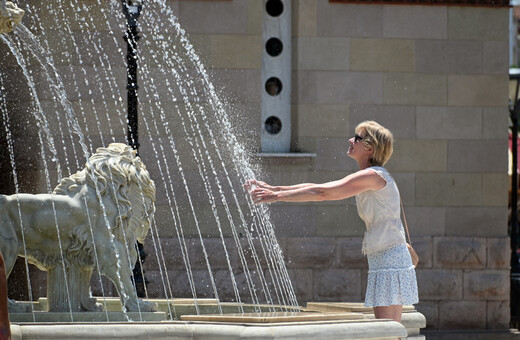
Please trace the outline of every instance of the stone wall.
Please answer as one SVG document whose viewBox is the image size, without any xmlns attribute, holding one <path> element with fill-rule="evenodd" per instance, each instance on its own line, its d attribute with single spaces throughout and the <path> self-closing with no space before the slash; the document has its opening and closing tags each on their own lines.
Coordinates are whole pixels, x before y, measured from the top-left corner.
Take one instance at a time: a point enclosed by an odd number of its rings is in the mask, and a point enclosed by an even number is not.
<svg viewBox="0 0 520 340">
<path fill-rule="evenodd" d="M 508 179 L 507 175 L 508 9 L 503 8 L 341 4 L 315 0 L 301 0 L 292 2 L 293 37 L 292 148 L 294 152 L 316 153 L 315 157 L 261 157 L 256 160 L 262 169 L 262 178 L 273 184 L 292 184 L 302 182 L 322 182 L 340 178 L 356 170 L 356 164 L 346 156 L 348 138 L 353 135 L 354 127 L 363 120 L 374 119 L 392 130 L 396 140 L 394 154 L 387 167 L 395 177 L 401 191 L 414 244 L 421 258 L 417 271 L 421 301 L 416 308 L 426 316 L 429 328 L 454 329 L 505 329 L 509 323 L 509 239 L 507 235 Z M 353 198 L 342 202 L 276 204 L 271 206 L 275 227 L 300 304 L 310 301 L 363 301 L 367 272 L 367 262 L 360 250 L 364 226 L 357 214 Z M 247 111 L 248 121 L 237 129 L 253 130 L 251 138 L 259 151 L 259 105 L 261 89 L 260 69 L 262 4 L 258 1 L 204 3 L 180 2 L 178 9 L 179 19 L 214 75 L 223 76 L 214 80 L 228 101 Z M 222 20 L 209 24 L 197 15 L 203 6 L 218 8 Z"/>
<path fill-rule="evenodd" d="M 356 170 L 356 164 L 346 154 L 348 138 L 353 135 L 356 124 L 367 119 L 377 120 L 393 131 L 396 140 L 394 154 L 387 167 L 396 179 L 402 195 L 414 245 L 421 258 L 417 272 L 421 301 L 416 308 L 426 316 L 429 328 L 454 329 L 506 329 L 509 324 L 509 240 L 507 234 L 508 179 L 507 175 L 508 9 L 487 7 L 368 5 L 332 3 L 324 0 L 292 0 L 293 39 L 292 44 L 292 150 L 296 153 L 314 153 L 316 157 L 258 157 L 255 161 L 261 178 L 273 184 L 292 184 L 302 182 L 322 182 L 340 178 Z M 354 198 L 339 202 L 275 204 L 270 207 L 276 230 L 300 305 L 310 301 L 363 301 L 367 272 L 366 258 L 361 254 L 361 242 L 365 227 L 357 214 Z M 261 73 L 263 2 L 256 0 L 229 1 L 168 1 L 205 64 L 236 125 L 237 133 L 254 155 L 260 151 Z M 157 221 L 175 296 L 189 296 L 182 258 L 167 215 L 168 203 L 158 186 Z M 98 88 L 81 89 L 83 103 L 71 92 L 72 104 L 83 108 L 87 118 L 96 107 L 100 111 L 108 109 Z M 203 296 L 211 296 L 197 241 L 188 240 L 195 278 Z M 70 87 L 69 73 L 87 69 L 89 77 L 97 60 L 62 62 L 69 49 L 63 48 L 54 59 Z M 163 296 L 164 288 L 153 256 L 148 257 L 145 268 L 151 296 Z M 213 266 L 218 285 L 230 289 L 220 297 L 225 299 L 233 296 L 223 260 L 216 258 Z M 145 158 L 152 153 L 149 143 L 153 136 L 143 130 L 141 137 L 141 151 L 154 179 L 160 178 L 156 166 Z M 214 225 L 202 222 L 206 246 L 217 251 L 221 246 Z M 88 117 L 93 140 L 98 130 L 115 139 L 124 139 L 124 129 L 111 136 L 106 123 L 97 124 Z M 84 31 L 81 26 L 73 28 L 76 35 L 90 35 L 94 28 Z M 124 67 L 114 70 L 124 89 Z M 42 279 L 32 288 L 40 293 L 45 285 Z M 149 254 L 155 253 L 154 244 L 148 241 L 145 246 Z M 236 265 L 238 256 L 231 250 L 230 261 Z M 110 58 L 121 58 L 121 51 L 114 51 Z M 98 1 L 83 1 L 94 9 Z M 100 13 L 92 21 L 104 22 Z M 210 211 L 208 206 L 200 206 L 201 211 Z M 187 229 L 186 234 L 193 237 L 193 230 Z M 239 286 L 245 281 L 238 275 Z M 144 36 L 151 33 L 144 26 Z"/>
</svg>

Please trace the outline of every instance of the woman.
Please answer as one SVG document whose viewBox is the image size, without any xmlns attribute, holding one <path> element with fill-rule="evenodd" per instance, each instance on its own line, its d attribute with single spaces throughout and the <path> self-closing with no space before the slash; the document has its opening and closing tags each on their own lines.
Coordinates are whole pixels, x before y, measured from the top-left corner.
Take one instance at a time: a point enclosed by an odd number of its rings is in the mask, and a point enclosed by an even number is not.
<svg viewBox="0 0 520 340">
<path fill-rule="evenodd" d="M 369 268 L 365 301 L 365 306 L 374 308 L 375 318 L 387 318 L 401 322 L 402 306 L 418 303 L 418 294 L 415 271 L 407 247 L 400 215 L 400 195 L 394 180 L 383 166 L 389 159 L 393 151 L 393 137 L 390 131 L 374 121 L 364 121 L 355 128 L 355 135 L 349 141 L 348 155 L 357 161 L 360 170 L 339 180 L 321 184 L 306 183 L 289 186 L 272 186 L 262 181 L 248 180 L 244 186 L 249 190 L 255 204 L 283 201 L 292 202 L 339 200 L 355 196 L 358 212 L 366 225 L 366 229 L 362 251 L 367 255 Z"/>
</svg>

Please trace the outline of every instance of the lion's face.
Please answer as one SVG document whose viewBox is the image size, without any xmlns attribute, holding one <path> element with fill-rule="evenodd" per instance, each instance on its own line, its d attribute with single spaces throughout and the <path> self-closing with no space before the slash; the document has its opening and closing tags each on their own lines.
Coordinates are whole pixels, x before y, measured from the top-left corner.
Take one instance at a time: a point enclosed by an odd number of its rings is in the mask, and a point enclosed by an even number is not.
<svg viewBox="0 0 520 340">
<path fill-rule="evenodd" d="M 5 8 L 1 8 L 0 13 L 0 33 L 8 33 L 12 31 L 15 25 L 20 23 L 25 12 L 21 9 L 11 2 L 5 2 Z"/>
</svg>

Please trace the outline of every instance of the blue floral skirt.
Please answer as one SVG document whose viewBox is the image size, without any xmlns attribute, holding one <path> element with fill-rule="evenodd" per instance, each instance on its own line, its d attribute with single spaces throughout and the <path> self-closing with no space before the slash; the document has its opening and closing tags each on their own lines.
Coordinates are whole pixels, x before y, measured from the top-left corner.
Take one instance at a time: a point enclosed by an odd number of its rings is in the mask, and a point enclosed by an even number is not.
<svg viewBox="0 0 520 340">
<path fill-rule="evenodd" d="M 367 255 L 369 268 L 365 301 L 365 306 L 370 307 L 396 305 L 411 305 L 419 302 L 416 275 L 406 244 L 399 244 L 378 252 Z"/>
</svg>

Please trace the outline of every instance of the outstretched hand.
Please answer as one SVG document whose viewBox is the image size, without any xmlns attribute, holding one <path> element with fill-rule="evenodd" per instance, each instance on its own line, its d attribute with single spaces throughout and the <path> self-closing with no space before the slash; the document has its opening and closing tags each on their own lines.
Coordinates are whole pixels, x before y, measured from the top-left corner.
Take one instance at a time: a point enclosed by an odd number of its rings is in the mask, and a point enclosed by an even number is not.
<svg viewBox="0 0 520 340">
<path fill-rule="evenodd" d="M 270 203 L 275 202 L 278 197 L 276 193 L 273 191 L 274 187 L 262 181 L 259 181 L 255 179 L 245 181 L 244 187 L 250 194 L 254 204 L 266 203 Z"/>
</svg>

